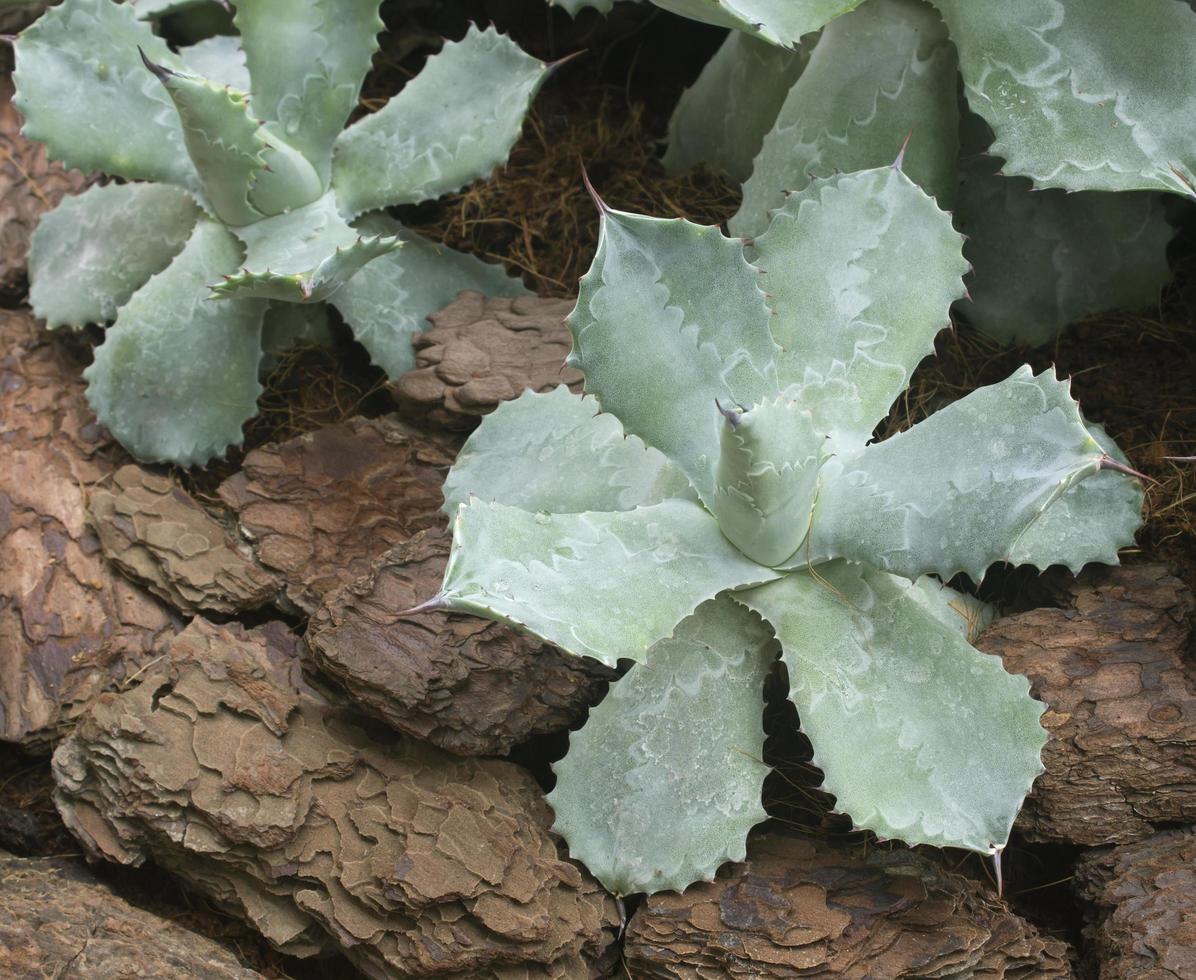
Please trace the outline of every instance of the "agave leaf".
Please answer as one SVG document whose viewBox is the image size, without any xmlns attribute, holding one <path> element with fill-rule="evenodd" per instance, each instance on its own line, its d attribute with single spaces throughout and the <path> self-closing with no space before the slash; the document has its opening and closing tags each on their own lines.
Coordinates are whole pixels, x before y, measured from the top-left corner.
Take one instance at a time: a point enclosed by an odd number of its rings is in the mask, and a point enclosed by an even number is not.
<svg viewBox="0 0 1196 980">
<path fill-rule="evenodd" d="M 178 11 L 203 5 L 216 4 L 218 0 L 127 0 L 140 20 L 149 20 L 159 18 Z"/>
<path fill-rule="evenodd" d="M 1133 545 L 1135 530 L 1140 526 L 1145 493 L 1139 482 L 1115 471 L 1104 470 L 1072 486 L 1041 515 L 1016 541 L 1007 558 L 1013 565 L 1030 564 L 1042 569 L 1056 563 L 1065 565 L 1075 574 L 1088 562 L 1119 564 L 1118 549 Z M 1100 424 L 1087 423 L 1089 432 L 1105 453 L 1122 464 L 1128 465 L 1129 460 Z"/>
<path fill-rule="evenodd" d="M 581 281 L 577 305 L 567 321 L 575 342 L 568 363 L 586 373 L 586 391 L 597 396 L 603 410 L 614 414 L 626 429 L 669 456 L 686 474 L 704 501 L 712 500 L 715 463 L 719 457 L 722 419 L 714 407 L 716 399 L 725 405 L 750 406 L 778 392 L 768 311 L 758 283 L 760 276 L 744 259 L 741 242 L 725 238 L 717 228 L 620 212 L 603 207 L 598 250 L 591 268 Z"/>
<path fill-rule="evenodd" d="M 901 582 L 868 566 L 835 561 L 737 596 L 774 626 L 789 675 L 790 695 L 814 748 L 813 762 L 825 773 L 824 785 L 855 823 L 884 837 L 991 853 L 1003 847 L 1022 800 L 1042 768 L 1039 755 L 1047 737 L 1039 722 L 1044 706 L 1030 697 L 1027 679 L 1005 672 L 999 659 L 971 648 L 957 627 L 946 625 L 915 599 Z"/>
<path fill-rule="evenodd" d="M 339 215 L 333 195 L 329 192 L 312 204 L 235 229 L 247 250 L 243 270 L 211 285 L 213 296 L 246 298 L 255 297 L 290 302 L 317 302 L 327 299 L 367 263 L 400 247 L 399 239 L 388 235 L 361 236 Z"/>
<path fill-rule="evenodd" d="M 418 203 L 456 190 L 478 178 L 485 177 L 505 161 L 520 132 L 527 109 L 552 67 L 524 53 L 516 44 L 493 29 L 479 30 L 472 25 L 462 42 L 449 42 L 384 108 L 349 127 L 336 140 L 332 179 L 343 212 L 350 216 L 394 204 Z"/>
<path fill-rule="evenodd" d="M 621 658 L 642 662 L 650 646 L 665 637 L 702 602 L 727 589 L 772 581 L 779 573 L 748 560 L 723 537 L 714 519 L 696 502 L 672 500 L 623 512 L 548 515 L 476 500 L 459 508 L 455 521 L 453 545 L 438 606 L 506 622 L 578 656 L 589 656 L 613 668 Z"/>
<path fill-rule="evenodd" d="M 968 279 L 970 299 L 961 300 L 956 309 L 982 332 L 1004 344 L 1042 344 L 1054 339 L 1065 326 L 1087 315 L 1111 309 L 1138 309 L 1156 305 L 1162 288 L 1171 276 L 1165 249 L 1175 232 L 1164 216 L 1163 198 L 1154 192 L 1109 193 L 1090 191 L 1070 193 L 1057 189 L 1033 190 L 1029 179 L 1002 177 L 985 171 L 983 163 L 965 170 L 956 216 L 961 231 L 970 238 L 964 250 L 975 271 Z"/>
<path fill-rule="evenodd" d="M 270 302 L 263 321 L 262 336 L 262 346 L 263 354 L 259 366 L 260 373 L 265 374 L 277 366 L 280 355 L 298 345 L 329 347 L 333 341 L 327 304 L 308 303 Z"/>
<path fill-rule="evenodd" d="M 887 167 L 819 181 L 787 199 L 764 235 L 756 240 L 756 264 L 762 272 L 761 283 L 773 308 L 772 331 L 778 345 L 777 370 L 787 395 L 814 414 L 814 428 L 831 435 L 838 448 L 862 445 L 905 387 L 919 361 L 933 350 L 933 337 L 948 322 L 945 312 L 953 300 L 963 295 L 962 277 L 967 267 L 961 253 L 962 238 L 932 199 L 896 169 Z"/>
<path fill-rule="evenodd" d="M 996 606 L 945 585 L 938 578 L 931 576 L 922 576 L 913 582 L 897 577 L 889 577 L 895 588 L 902 588 L 910 600 L 919 604 L 943 624 L 955 630 L 969 643 L 973 643 L 996 616 Z"/>
<path fill-rule="evenodd" d="M 798 403 L 780 398 L 766 400 L 741 413 L 726 408 L 712 507 L 723 533 L 747 556 L 765 565 L 777 565 L 791 557 L 807 534 L 814 505 L 819 469 L 824 459 L 825 436 L 815 428 L 811 413 Z"/>
<path fill-rule="evenodd" d="M 162 271 L 184 247 L 201 212 L 187 192 L 168 185 L 127 184 L 90 187 L 78 196 L 65 197 L 58 207 L 44 216 L 32 235 L 29 253 L 30 303 L 36 315 L 45 318 L 49 327 L 69 326 L 79 328 L 88 323 L 102 324 L 115 318 L 120 307 L 153 275 Z"/>
<path fill-rule="evenodd" d="M 262 318 L 267 304 L 258 300 L 210 301 L 207 286 L 210 279 L 236 267 L 242 254 L 239 242 L 220 224 L 201 218 L 183 250 L 165 270 L 148 281 L 122 309 L 83 375 L 88 381 L 87 398 L 96 415 L 131 454 L 143 461 L 169 461 L 184 465 L 201 465 L 242 439 L 242 425 L 256 413 Z"/>
<path fill-rule="evenodd" d="M 793 48 L 802 36 L 816 30 L 859 5 L 863 0 L 652 0 L 656 5 L 674 13 L 702 22 L 744 31 L 772 44 Z"/>
<path fill-rule="evenodd" d="M 576 17 L 582 9 L 592 8 L 605 15 L 609 13 L 613 7 L 615 0 L 548 0 L 549 5 L 558 7 L 564 10 L 572 17 Z"/>
<path fill-rule="evenodd" d="M 181 62 L 137 15 L 130 6 L 105 0 L 70 0 L 50 9 L 20 35 L 15 47 L 15 104 L 26 120 L 22 133 L 28 138 L 46 143 L 50 157 L 85 171 L 99 170 L 114 176 L 170 183 L 199 193 L 199 179 L 184 146 L 182 127 L 169 97 L 140 61 L 139 46 L 147 57 L 171 70 L 184 70 Z"/>
<path fill-rule="evenodd" d="M 693 493 L 684 475 L 669 459 L 634 436 L 626 436 L 616 418 L 600 413 L 595 399 L 576 395 L 563 385 L 544 395 L 526 390 L 519 398 L 503 403 L 485 419 L 465 443 L 444 484 L 445 512 L 451 516 L 472 496 L 530 511 L 568 513 L 625 511 L 675 498 L 693 499 Z"/>
<path fill-rule="evenodd" d="M 696 880 L 711 879 L 722 862 L 744 860 L 748 831 L 767 817 L 759 797 L 768 768 L 763 762 L 762 702 L 764 681 L 776 657 L 777 645 L 769 628 L 756 616 L 726 596 L 702 604 L 677 627 L 675 636 L 656 643 L 649 652 L 647 661 L 613 684 L 604 701 L 592 710 L 585 727 L 570 736 L 569 753 L 554 766 L 558 783 L 548 798 L 556 813 L 555 831 L 564 837 L 574 858 L 579 859 L 616 896 L 670 889 L 680 891 Z"/>
<path fill-rule="evenodd" d="M 837 456 L 825 465 L 806 560 L 843 557 L 853 561 L 867 561 L 911 579 L 932 572 L 945 581 L 962 571 L 978 581 L 991 563 L 1009 559 L 1020 537 L 1074 484 L 1098 472 L 1103 449 L 1090 435 L 1065 384 L 1047 370 L 1037 376 L 1025 365 L 1001 383 L 981 388 L 889 440 Z M 1111 514 L 1108 524 L 1099 525 L 1106 541 L 1116 522 Z M 1065 552 L 1046 561 L 1069 563 Z"/>
<path fill-rule="evenodd" d="M 667 173 L 677 174 L 703 163 L 742 182 L 752 174 L 752 160 L 759 151 L 765 135 L 772 127 L 789 91 L 805 68 L 809 53 L 805 47 L 791 51 L 760 40 L 744 32 L 732 30 L 693 85 L 682 94 L 669 123 L 668 145 L 662 161 Z"/>
<path fill-rule="evenodd" d="M 1030 176 L 1036 185 L 1081 190 L 1152 189 L 1192 195 L 1196 165 L 1196 93 L 1176 80 L 1188 78 L 1196 57 L 1196 13 L 1185 4 L 1169 0 L 1092 0 L 1065 4 L 1050 0 L 1009 0 L 1000 4 L 960 0 L 933 0 L 943 15 L 958 51 L 968 105 L 988 122 L 997 135 L 991 153 L 1005 159 L 1004 174 Z"/>
<path fill-rule="evenodd" d="M 417 367 L 410 338 L 428 328 L 427 316 L 445 307 L 463 290 L 476 290 L 490 296 L 521 296 L 529 293 L 522 281 L 508 274 L 503 267 L 433 242 L 409 230 L 382 213 L 373 213 L 356 220 L 352 226 L 359 234 L 373 239 L 379 236 L 401 238 L 402 247 L 370 262 L 340 287 L 330 300 L 352 329 L 355 337 L 367 350 L 373 363 L 382 368 L 392 380 Z"/>
<path fill-rule="evenodd" d="M 250 81 L 245 54 L 239 37 L 231 35 L 216 35 L 179 50 L 179 55 L 188 72 L 242 92 L 250 90 Z"/>
<path fill-rule="evenodd" d="M 378 47 L 376 36 L 384 27 L 378 13 L 380 0 L 257 0 L 237 4 L 235 22 L 242 36 L 252 80 L 254 113 L 271 123 L 270 129 L 280 138 L 300 151 L 315 167 L 324 189 L 329 185 L 333 144 L 357 103 L 359 90 Z"/>
<path fill-rule="evenodd" d="M 893 162 L 908 136 L 902 169 L 946 208 L 950 208 L 956 194 L 959 116 L 955 54 L 939 16 L 918 0 L 874 0 L 828 25 L 811 51 L 808 67 L 790 91 L 755 160 L 740 209 L 728 224 L 733 234 L 754 238 L 768 227 L 770 212 L 783 204 L 785 193 L 804 189 L 813 178 L 882 166 Z"/>
</svg>

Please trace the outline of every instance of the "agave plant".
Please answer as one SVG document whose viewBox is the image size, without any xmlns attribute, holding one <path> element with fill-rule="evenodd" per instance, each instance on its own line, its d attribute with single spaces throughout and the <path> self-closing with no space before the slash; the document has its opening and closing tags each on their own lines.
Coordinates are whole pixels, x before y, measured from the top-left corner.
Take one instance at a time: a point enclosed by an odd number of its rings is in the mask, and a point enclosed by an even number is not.
<svg viewBox="0 0 1196 980">
<path fill-rule="evenodd" d="M 424 327 L 424 317 L 467 287 L 507 296 L 525 291 L 501 269 L 417 238 L 379 210 L 392 204 L 421 202 L 458 189 L 505 161 L 531 100 L 551 70 L 492 29 L 471 29 L 459 43 L 447 43 L 387 106 L 345 128 L 377 46 L 379 0 L 244 0 L 236 6 L 238 37 L 217 36 L 175 53 L 140 19 L 188 4 L 151 2 L 136 7 L 104 0 L 63 0 L 16 40 L 16 103 L 26 119 L 24 132 L 65 164 L 129 180 L 93 188 L 47 215 L 34 234 L 30 254 L 31 306 L 52 328 L 114 321 L 87 372 L 87 397 L 98 417 L 137 458 L 199 465 L 241 439 L 242 426 L 256 411 L 262 353 L 328 333 L 328 303 L 337 309 L 376 362 L 393 378 L 414 366 L 409 335 Z"/>
<path fill-rule="evenodd" d="M 813 177 L 884 164 L 912 133 L 905 171 L 956 214 L 975 271 L 959 310 L 980 329 L 1003 342 L 1043 343 L 1080 316 L 1114 307 L 1135 308 L 1153 304 L 1169 274 L 1165 251 L 1172 234 L 1163 204 L 1167 194 L 1191 197 L 1196 166 L 1196 132 L 1188 121 L 1196 103 L 1189 67 L 1196 56 L 1196 13 L 1176 0 L 1058 2 L 1054 0 L 930 0 L 653 0 L 663 8 L 734 29 L 675 110 L 665 163 L 677 171 L 703 161 L 745 182 L 742 206 L 729 225 L 736 235 L 761 234 L 786 191 L 799 190 Z M 957 98 L 961 75 L 967 107 Z"/>
<path fill-rule="evenodd" d="M 744 856 L 747 831 L 762 818 L 762 684 L 780 649 L 802 725 L 839 808 L 879 836 L 998 854 L 1039 766 L 1045 735 L 1026 681 L 968 643 L 986 610 L 941 584 L 961 572 L 979 580 L 994 561 L 1078 567 L 1089 561 L 1114 562 L 1140 521 L 1141 491 L 1103 430 L 1085 423 L 1066 383 L 1026 367 L 881 443 L 868 442 L 963 291 L 961 241 L 946 213 L 895 166 L 817 180 L 787 199 L 751 248 L 711 227 L 621 212 L 601 204 L 601 239 L 569 323 L 575 344 L 569 362 L 584 372 L 587 395 L 527 393 L 487 417 L 466 444 L 445 485 L 446 509 L 454 518 L 454 542 L 441 593 L 424 606 L 470 613 L 509 623 L 578 656 L 634 664 L 573 736 L 550 799 L 571 852 L 616 894 L 681 888 Z"/>
</svg>

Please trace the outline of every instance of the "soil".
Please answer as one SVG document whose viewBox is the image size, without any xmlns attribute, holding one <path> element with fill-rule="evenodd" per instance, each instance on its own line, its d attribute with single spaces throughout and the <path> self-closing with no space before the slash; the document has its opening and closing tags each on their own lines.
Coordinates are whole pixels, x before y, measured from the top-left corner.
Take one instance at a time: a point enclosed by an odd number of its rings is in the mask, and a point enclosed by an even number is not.
<svg viewBox="0 0 1196 980">
<path fill-rule="evenodd" d="M 420 67 L 439 36 L 461 37 L 468 20 L 497 23 L 531 53 L 552 61 L 581 50 L 548 81 L 506 168 L 459 194 L 396 213 L 406 224 L 451 246 L 506 263 L 542 296 L 571 296 L 594 251 L 599 223 L 580 176 L 582 166 L 605 199 L 617 208 L 720 224 L 738 207 L 738 188 L 718 175 L 703 172 L 668 178 L 657 160 L 671 107 L 721 40 L 720 31 L 670 17 L 646 4 L 617 3 L 609 19 L 587 10 L 575 20 L 534 0 L 467 0 L 451 4 L 386 1 L 382 14 L 389 28 L 362 98 L 362 112 L 375 109 Z M 910 389 L 877 434 L 901 430 L 978 386 L 1001 380 L 1023 361 L 1074 378 L 1073 390 L 1090 420 L 1104 423 L 1138 469 L 1149 477 L 1146 522 L 1126 562 L 1166 561 L 1196 590 L 1196 467 L 1166 457 L 1196 455 L 1196 221 L 1187 211 L 1171 253 L 1175 277 L 1155 310 L 1091 318 L 1070 328 L 1052 348 L 1004 350 L 960 324 L 939 336 L 937 355 L 920 366 Z M 202 471 L 179 473 L 187 487 L 207 503 L 218 505 L 216 490 L 252 449 L 358 416 L 376 417 L 395 409 L 384 379 L 343 330 L 332 349 L 299 349 L 285 356 L 271 376 L 243 448 Z M 221 941 L 266 977 L 354 976 L 347 961 L 302 961 L 280 955 L 246 927 L 183 891 L 167 875 L 102 866 L 96 872 L 128 900 Z M 791 735 L 795 713 L 778 680 L 769 689 L 766 757 L 776 768 L 764 791 L 774 824 L 849 842 L 862 850 L 879 846 L 830 811 L 803 739 Z M 79 849 L 54 812 L 47 761 L 0 745 L 0 847 L 21 855 L 78 855 Z M 1006 855 L 1005 893 L 1015 909 L 1052 934 L 1077 943 L 1083 923 L 1070 891 L 1079 848 L 1014 840 Z M 1028 572 L 996 570 L 983 584 L 983 594 L 1015 610 L 1045 603 L 1050 586 Z M 564 732 L 518 744 L 508 756 L 530 766 L 546 787 L 552 779 L 548 765 L 565 752 Z M 972 856 L 957 859 L 961 868 L 981 879 L 991 876 L 989 865 Z"/>
</svg>

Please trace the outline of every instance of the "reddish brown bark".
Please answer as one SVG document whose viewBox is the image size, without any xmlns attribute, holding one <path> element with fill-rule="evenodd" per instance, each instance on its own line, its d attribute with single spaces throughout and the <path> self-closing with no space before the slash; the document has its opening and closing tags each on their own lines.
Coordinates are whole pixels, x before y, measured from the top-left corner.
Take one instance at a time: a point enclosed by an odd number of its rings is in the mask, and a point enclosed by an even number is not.
<svg viewBox="0 0 1196 980">
<path fill-rule="evenodd" d="M 1029 676 L 1034 694 L 1049 706 L 1042 720 L 1051 737 L 1042 755 L 1046 772 L 1038 779 L 1016 825 L 1030 838 L 1094 845 L 1129 842 L 1152 834 L 1156 824 L 1196 821 L 1196 675 L 1187 654 L 1193 599 L 1183 584 L 1160 565 L 1138 565 L 1087 572 L 1066 588 L 1063 609 L 1043 608 L 997 620 L 979 639 L 979 648 L 1001 655 L 1008 670 Z"/>
<path fill-rule="evenodd" d="M 331 595 L 311 619 L 306 638 L 320 668 L 341 683 L 357 702 L 401 731 L 461 755 L 503 754 L 531 735 L 562 729 L 583 717 L 589 705 L 599 700 L 606 682 L 616 675 L 593 661 L 569 656 L 500 624 L 470 616 L 436 613 L 405 616 L 401 613 L 438 592 L 452 541 L 448 530 L 430 529 L 376 559 L 368 575 Z"/>
<path fill-rule="evenodd" d="M 87 525 L 85 488 L 109 474 L 122 455 L 95 423 L 84 399 L 79 367 L 58 338 L 45 332 L 25 313 L 0 310 L 0 738 L 43 750 L 68 726 L 92 697 L 132 676 L 152 659 L 156 642 L 175 631 L 180 624 L 160 602 L 127 581 L 103 561 L 98 541 Z"/>
<path fill-rule="evenodd" d="M 868 857 L 807 839 L 764 837 L 750 843 L 748 862 L 727 870 L 713 882 L 696 883 L 682 894 L 662 893 L 649 897 L 635 914 L 626 933 L 625 957 L 630 974 L 640 980 L 734 980 L 742 978 L 857 980 L 940 977 L 982 977 L 997 980 L 1060 980 L 1071 977 L 1066 944 L 1043 936 L 994 897 L 989 888 L 947 871 L 909 851 L 875 852 Z"/>
<path fill-rule="evenodd" d="M 400 378 L 394 387 L 395 396 L 406 417 L 425 417 L 429 422 L 448 429 L 468 430 L 502 401 L 515 398 L 525 390 L 546 391 L 564 383 L 580 390 L 582 374 L 564 364 L 573 342 L 564 321 L 573 306 L 572 300 L 536 298 L 487 298 L 476 292 L 464 291 L 451 305 L 429 317 L 433 328 L 414 337 L 418 367 Z"/>
</svg>

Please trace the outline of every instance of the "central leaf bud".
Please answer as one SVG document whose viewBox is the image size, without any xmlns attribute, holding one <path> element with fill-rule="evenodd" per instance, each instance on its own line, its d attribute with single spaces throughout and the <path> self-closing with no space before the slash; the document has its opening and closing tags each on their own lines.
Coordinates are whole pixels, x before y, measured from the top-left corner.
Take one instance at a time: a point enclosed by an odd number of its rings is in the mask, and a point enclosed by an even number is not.
<svg viewBox="0 0 1196 980">
<path fill-rule="evenodd" d="M 765 566 L 776 566 L 788 560 L 797 550 L 809 530 L 820 467 L 826 456 L 826 437 L 815 430 L 811 414 L 783 397 L 762 402 L 743 412 L 719 405 L 725 420 L 720 439 L 720 455 L 715 476 L 715 489 L 712 509 L 724 535 L 746 555 Z"/>
</svg>

